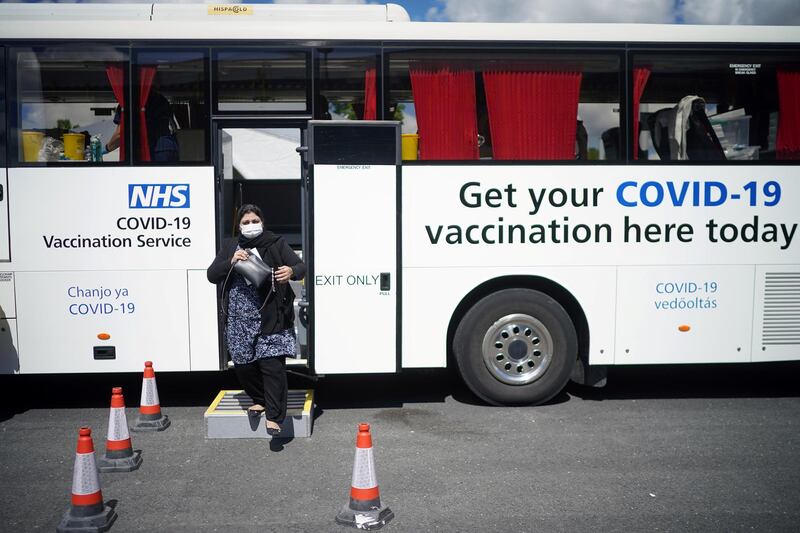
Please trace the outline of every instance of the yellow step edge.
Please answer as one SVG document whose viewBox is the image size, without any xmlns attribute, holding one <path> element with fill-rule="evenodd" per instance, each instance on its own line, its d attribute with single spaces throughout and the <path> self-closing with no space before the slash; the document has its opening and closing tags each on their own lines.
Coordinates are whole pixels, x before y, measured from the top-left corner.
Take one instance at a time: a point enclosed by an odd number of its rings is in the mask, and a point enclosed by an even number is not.
<svg viewBox="0 0 800 533">
<path fill-rule="evenodd" d="M 217 407 L 228 391 L 222 389 L 210 405 L 208 409 L 206 410 L 205 415 L 207 416 L 211 414 L 215 411 Z"/>
<path fill-rule="evenodd" d="M 228 392 L 234 394 L 245 392 L 242 390 L 221 390 L 209 407 L 205 412 L 205 416 L 213 415 L 218 416 L 241 416 L 241 412 L 237 411 L 229 411 L 231 410 L 217 412 L 216 410 L 219 404 Z M 313 389 L 305 389 L 305 399 L 301 413 L 301 415 L 308 414 L 310 415 L 313 407 L 314 391 Z"/>
</svg>

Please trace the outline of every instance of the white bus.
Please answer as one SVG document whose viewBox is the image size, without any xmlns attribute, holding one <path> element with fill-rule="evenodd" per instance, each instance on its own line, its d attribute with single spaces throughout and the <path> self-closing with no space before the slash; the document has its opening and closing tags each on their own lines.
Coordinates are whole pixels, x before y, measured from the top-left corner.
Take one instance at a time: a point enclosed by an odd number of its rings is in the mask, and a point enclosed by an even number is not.
<svg viewBox="0 0 800 533">
<path fill-rule="evenodd" d="M 304 253 L 310 273 L 296 291 L 300 297 L 298 360 L 316 375 L 386 373 L 454 365 L 474 394 L 495 405 L 546 402 L 569 381 L 602 385 L 608 365 L 800 360 L 800 52 L 800 30 L 795 27 L 413 23 L 399 6 L 112 4 L 2 4 L 0 19 L 0 373 L 129 372 L 151 358 L 160 372 L 226 369 L 215 290 L 205 277 L 220 238 L 233 233 L 235 208 L 244 203 L 258 203 L 266 213 L 267 225 Z"/>
</svg>

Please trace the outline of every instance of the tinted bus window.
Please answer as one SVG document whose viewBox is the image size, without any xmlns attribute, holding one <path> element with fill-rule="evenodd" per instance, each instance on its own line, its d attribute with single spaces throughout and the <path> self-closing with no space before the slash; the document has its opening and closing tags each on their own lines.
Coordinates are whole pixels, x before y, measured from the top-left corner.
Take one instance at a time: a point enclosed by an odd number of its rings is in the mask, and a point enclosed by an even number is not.
<svg viewBox="0 0 800 533">
<path fill-rule="evenodd" d="M 5 82 L 6 78 L 5 59 L 5 48 L 0 47 L 0 167 L 6 167 L 6 131 L 5 108 Z"/>
<path fill-rule="evenodd" d="M 710 53 L 639 53 L 633 55 L 633 115 L 636 119 L 633 125 L 636 158 L 649 161 L 742 161 L 786 159 L 796 158 L 800 152 L 800 62 L 795 56 L 776 53 L 762 54 L 742 52 Z"/>
<path fill-rule="evenodd" d="M 393 116 L 403 121 L 403 133 L 419 135 L 419 159 L 568 160 L 615 160 L 620 158 L 619 101 L 619 79 L 620 57 L 616 54 L 453 51 L 410 51 L 390 54 L 389 109 Z"/>
<path fill-rule="evenodd" d="M 10 48 L 10 57 L 15 79 L 15 87 L 12 122 L 13 150 L 12 159 L 18 163 L 49 163 L 87 161 L 113 162 L 127 159 L 124 150 L 118 150 L 120 135 L 119 125 L 125 113 L 128 61 L 127 52 L 110 46 L 69 44 L 50 47 L 24 48 Z M 110 144 L 109 152 L 101 155 L 102 147 Z M 94 139 L 97 150 L 90 150 Z"/>
<path fill-rule="evenodd" d="M 214 52 L 216 111 L 222 113 L 254 112 L 259 113 L 307 113 L 309 109 L 309 92 L 310 84 L 309 53 L 301 51 L 259 50 L 219 50 Z"/>
<path fill-rule="evenodd" d="M 135 55 L 133 97 L 136 111 L 132 117 L 135 160 L 139 162 L 150 162 L 160 164 L 173 164 L 208 161 L 207 131 L 208 125 L 207 92 L 207 56 L 204 51 L 190 50 L 140 50 Z"/>
<path fill-rule="evenodd" d="M 319 73 L 316 86 L 319 90 L 315 96 L 315 109 L 314 118 L 319 119 L 350 120 L 375 120 L 379 117 L 378 106 L 378 93 L 377 52 L 373 50 L 355 50 L 318 48 Z"/>
</svg>

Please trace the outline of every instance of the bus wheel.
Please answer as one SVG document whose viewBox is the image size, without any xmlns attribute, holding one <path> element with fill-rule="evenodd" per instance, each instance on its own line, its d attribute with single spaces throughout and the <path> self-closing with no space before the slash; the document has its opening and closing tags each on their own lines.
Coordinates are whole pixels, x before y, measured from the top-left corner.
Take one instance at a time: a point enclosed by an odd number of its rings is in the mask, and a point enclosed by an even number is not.
<svg viewBox="0 0 800 533">
<path fill-rule="evenodd" d="M 531 289 L 506 289 L 484 297 L 467 312 L 456 329 L 453 346 L 454 353 L 461 376 L 473 393 L 490 404 L 501 405 L 539 404 L 548 400 L 564 388 L 570 376 L 577 357 L 578 346 L 576 331 L 568 314 L 558 302 L 546 294 Z"/>
</svg>

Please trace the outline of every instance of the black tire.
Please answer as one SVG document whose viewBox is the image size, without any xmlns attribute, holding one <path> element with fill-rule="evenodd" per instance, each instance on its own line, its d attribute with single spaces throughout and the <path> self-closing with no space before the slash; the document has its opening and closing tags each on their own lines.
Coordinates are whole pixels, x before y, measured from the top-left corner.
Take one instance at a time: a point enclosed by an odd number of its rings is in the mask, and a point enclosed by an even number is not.
<svg viewBox="0 0 800 533">
<path fill-rule="evenodd" d="M 502 290 L 482 298 L 466 313 L 456 329 L 453 344 L 453 350 L 460 374 L 472 392 L 487 403 L 495 405 L 525 405 L 545 403 L 563 389 L 569 379 L 577 357 L 578 347 L 576 330 L 568 314 L 558 302 L 546 294 L 530 289 L 515 288 Z"/>
</svg>

